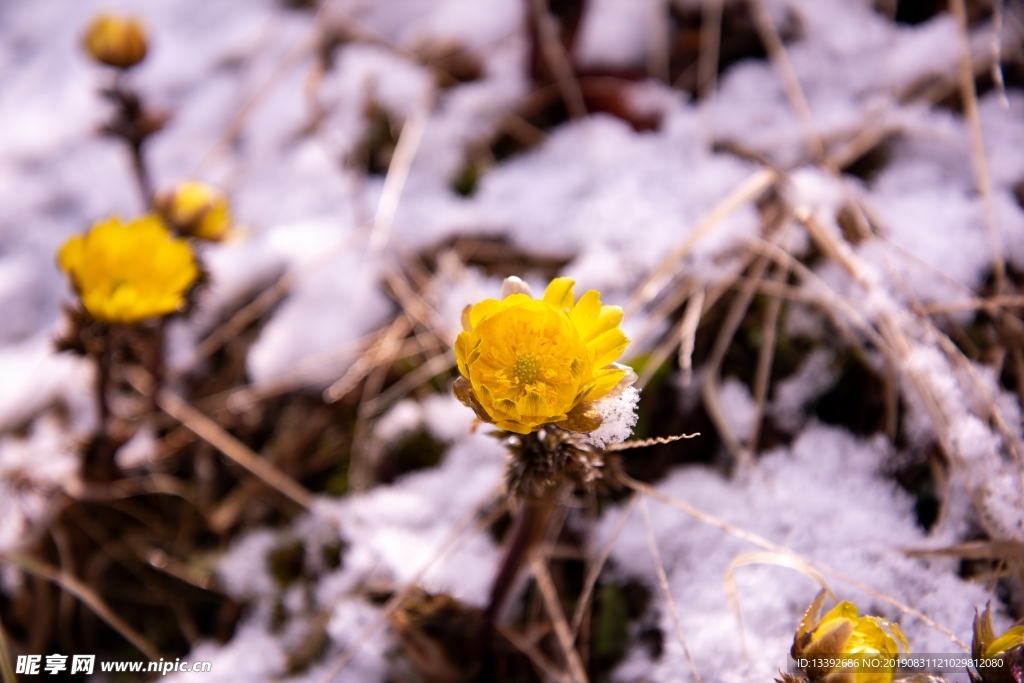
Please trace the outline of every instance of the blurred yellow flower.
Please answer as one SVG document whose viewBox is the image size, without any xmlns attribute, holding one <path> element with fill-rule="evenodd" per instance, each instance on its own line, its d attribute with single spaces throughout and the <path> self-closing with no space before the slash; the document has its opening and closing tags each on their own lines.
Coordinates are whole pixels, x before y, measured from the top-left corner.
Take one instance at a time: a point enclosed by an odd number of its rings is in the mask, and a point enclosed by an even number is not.
<svg viewBox="0 0 1024 683">
<path fill-rule="evenodd" d="M 118 216 L 95 224 L 87 234 L 70 237 L 58 253 L 59 266 L 70 276 L 85 308 L 96 319 L 108 322 L 132 323 L 178 310 L 188 289 L 198 279 L 199 271 L 188 241 L 175 238 L 156 215 L 146 215 L 123 224 Z"/>
<path fill-rule="evenodd" d="M 502 300 L 488 299 L 467 307 L 463 314 L 463 330 L 457 337 L 455 349 L 460 377 L 454 385 L 456 396 L 475 411 L 480 419 L 512 432 L 527 434 L 550 422 L 574 431 L 589 432 L 601 425 L 600 414 L 590 407 L 590 402 L 605 396 L 626 376 L 627 368 L 614 364 L 629 343 L 621 329 L 622 311 L 620 307 L 602 305 L 599 292 L 591 290 L 575 301 L 572 278 L 557 278 L 549 284 L 542 299 L 533 299 L 523 283 L 516 278 L 509 278 L 504 289 L 509 292 Z"/>
<path fill-rule="evenodd" d="M 795 635 L 792 653 L 797 660 L 804 658 L 812 663 L 804 668 L 810 681 L 828 683 L 892 683 L 896 667 L 874 666 L 869 661 L 897 657 L 909 653 L 909 645 L 899 626 L 880 617 L 868 616 L 859 617 L 857 606 L 848 601 L 841 602 L 819 619 L 825 595 L 823 590 L 808 609 L 801 622 Z M 852 662 L 847 666 L 836 665 L 836 660 Z"/>
<path fill-rule="evenodd" d="M 218 189 L 196 181 L 185 181 L 174 187 L 165 189 L 157 194 L 154 204 L 158 212 L 167 224 L 180 233 L 206 240 L 218 241 L 226 237 L 231 226 L 232 222 L 227 196 Z"/>
<path fill-rule="evenodd" d="M 90 23 L 84 34 L 84 46 L 89 55 L 99 62 L 123 69 L 129 68 L 142 61 L 147 52 L 147 40 L 145 32 L 140 23 L 134 19 L 113 14 L 105 13 L 96 16 Z"/>
</svg>

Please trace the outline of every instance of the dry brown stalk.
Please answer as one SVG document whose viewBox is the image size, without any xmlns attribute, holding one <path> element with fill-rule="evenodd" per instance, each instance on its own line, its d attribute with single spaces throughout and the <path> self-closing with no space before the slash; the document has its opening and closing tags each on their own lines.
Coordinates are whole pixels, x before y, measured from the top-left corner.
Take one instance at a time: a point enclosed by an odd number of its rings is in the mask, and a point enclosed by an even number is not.
<svg viewBox="0 0 1024 683">
<path fill-rule="evenodd" d="M 562 608 L 561 603 L 544 558 L 539 554 L 535 554 L 530 563 L 532 573 L 543 598 L 546 609 L 553 622 L 558 640 L 561 646 L 570 670 L 572 679 L 575 683 L 588 683 L 588 678 L 578 652 L 575 648 L 574 642 L 575 638 L 570 629 Z"/>
<path fill-rule="evenodd" d="M 53 583 L 74 596 L 148 658 L 152 661 L 160 660 L 159 651 L 144 637 L 114 613 L 100 596 L 88 586 L 70 574 L 22 553 L 0 554 L 0 562 L 9 564 L 27 573 L 32 574 Z"/>
<path fill-rule="evenodd" d="M 693 229 L 682 242 L 645 277 L 631 295 L 625 309 L 627 315 L 635 312 L 658 296 L 678 270 L 678 265 L 692 250 L 695 245 L 730 215 L 740 208 L 758 197 L 778 180 L 778 174 L 774 169 L 762 168 L 753 173 L 737 186 L 697 222 Z"/>
<path fill-rule="evenodd" d="M 677 636 L 691 671 L 692 676 L 695 683 L 700 683 L 701 679 L 691 655 L 683 632 L 680 618 L 675 602 L 672 597 L 665 570 L 661 559 L 653 529 L 646 497 L 645 495 L 641 500 L 641 507 L 651 555 L 656 571 L 661 590 L 671 613 Z"/>
<path fill-rule="evenodd" d="M 782 82 L 783 89 L 794 111 L 799 118 L 804 129 L 805 144 L 809 154 L 815 161 L 826 161 L 825 150 L 821 139 L 816 129 L 811 111 L 776 26 L 762 0 L 747 0 L 750 11 L 760 37 L 766 48 L 770 59 Z"/>
<path fill-rule="evenodd" d="M 583 588 L 573 615 L 571 629 L 574 639 L 579 634 L 581 625 L 590 602 L 590 598 L 599 576 L 604 566 L 636 503 L 638 497 L 634 494 L 630 496 L 624 507 L 619 519 L 608 541 L 598 557 L 589 567 L 583 583 Z"/>
<path fill-rule="evenodd" d="M 762 339 L 754 381 L 753 390 L 753 395 L 755 402 L 755 415 L 752 431 L 747 444 L 747 449 L 751 452 L 757 452 L 771 374 L 771 367 L 775 354 L 775 346 L 779 315 L 783 298 L 776 296 L 769 300 L 763 325 Z M 777 267 L 772 279 L 774 283 L 783 284 L 788 276 L 788 267 Z"/>
<path fill-rule="evenodd" d="M 929 548 L 907 549 L 903 552 L 911 557 L 954 557 L 964 559 L 981 559 L 992 560 L 1013 557 L 1024 558 L 1024 543 L 1017 541 L 1012 541 L 986 540 L 988 541 L 970 541 L 943 548 Z"/>
<path fill-rule="evenodd" d="M 1024 295 L 998 295 L 984 298 L 973 298 L 968 300 L 949 302 L 937 302 L 922 305 L 923 310 L 929 314 L 942 314 L 965 311 L 979 310 L 994 311 L 1001 308 L 1014 308 L 1024 306 Z"/>
<path fill-rule="evenodd" d="M 684 388 L 688 386 L 692 377 L 692 357 L 694 350 L 696 334 L 704 308 L 705 292 L 704 288 L 698 288 L 690 299 L 679 327 L 679 335 L 680 343 L 678 356 L 681 375 L 681 384 Z"/>
<path fill-rule="evenodd" d="M 714 139 L 713 123 L 714 119 L 714 101 L 716 90 L 724 0 L 702 0 L 702 8 L 701 27 L 697 74 L 697 95 L 704 103 L 705 111 L 704 113 L 709 141 Z"/>
<path fill-rule="evenodd" d="M 772 552 L 755 552 L 741 555 L 734 558 L 728 565 L 725 575 L 725 583 L 727 596 L 732 610 L 736 618 L 740 636 L 741 646 L 745 657 L 749 657 L 739 600 L 738 590 L 735 579 L 735 571 L 738 567 L 753 565 L 771 565 L 789 568 L 803 573 L 821 586 L 835 600 L 836 596 L 821 575 L 804 561 L 791 555 Z"/>
<path fill-rule="evenodd" d="M 323 400 L 327 403 L 335 403 L 353 390 L 376 368 L 382 365 L 391 363 L 401 348 L 401 342 L 411 330 L 413 323 L 409 317 L 402 315 L 395 319 L 381 338 L 364 355 L 360 356 L 344 375 L 327 389 L 323 392 Z"/>
<path fill-rule="evenodd" d="M 646 323 L 632 338 L 631 346 L 643 347 L 651 336 L 661 325 L 686 299 L 692 295 L 696 285 L 694 280 L 688 278 L 681 281 L 650 310 Z"/>
<path fill-rule="evenodd" d="M 374 258 L 379 257 L 388 241 L 396 212 L 410 171 L 432 111 L 437 92 L 431 87 L 416 101 L 401 130 L 394 153 L 386 174 L 373 224 L 368 246 L 368 254 Z"/>
<path fill-rule="evenodd" d="M 566 672 L 560 670 L 526 637 L 513 629 L 497 624 L 494 628 L 515 647 L 528 657 L 538 672 L 560 683 L 573 683 L 571 676 Z"/>
<path fill-rule="evenodd" d="M 974 71 L 968 31 L 965 0 L 949 0 L 949 7 L 957 22 L 961 38 L 961 55 L 959 77 L 961 99 L 971 138 L 971 156 L 978 187 L 984 203 L 985 221 L 989 236 L 992 255 L 994 286 L 996 294 L 1001 293 L 1005 272 L 1005 265 L 1002 255 L 1001 244 L 996 223 L 992 189 L 974 81 Z"/>
<path fill-rule="evenodd" d="M 456 367 L 454 353 L 449 351 L 432 356 L 424 363 L 412 371 L 406 374 L 397 382 L 390 386 L 387 390 L 364 402 L 358 407 L 359 415 L 366 418 L 371 418 L 379 415 L 401 398 L 416 388 L 436 377 L 445 373 Z"/>
<path fill-rule="evenodd" d="M 549 10 L 548 0 L 531 0 L 532 12 L 536 20 L 537 37 L 540 42 L 540 49 L 549 69 L 556 80 L 570 117 L 574 119 L 582 119 L 588 114 L 583 93 L 570 57 L 564 48 L 559 38 L 557 25 Z"/>
<path fill-rule="evenodd" d="M 722 440 L 738 463 L 745 468 L 753 463 L 753 457 L 749 450 L 743 445 L 733 431 L 719 400 L 719 372 L 729 346 L 745 315 L 754 296 L 754 290 L 738 291 L 720 328 L 707 363 L 702 388 L 702 395 L 708 416 L 714 423 Z M 761 280 L 770 262 L 767 257 L 760 256 L 751 268 L 750 279 Z"/>
<path fill-rule="evenodd" d="M 665 437 L 655 437 L 634 441 L 627 441 L 617 444 L 611 444 L 605 450 L 612 451 L 619 451 L 646 447 L 654 445 L 661 445 L 671 443 L 685 439 L 691 439 L 701 435 L 698 432 L 691 434 L 684 434 Z"/>
<path fill-rule="evenodd" d="M 311 492 L 265 459 L 259 456 L 215 422 L 191 406 L 175 393 L 167 389 L 161 389 L 156 394 L 156 403 L 165 412 L 222 452 L 226 456 L 252 473 L 268 485 L 307 510 L 311 508 L 314 496 Z M 129 380 L 143 395 L 152 395 L 153 379 L 140 368 L 130 368 L 125 372 Z"/>
</svg>

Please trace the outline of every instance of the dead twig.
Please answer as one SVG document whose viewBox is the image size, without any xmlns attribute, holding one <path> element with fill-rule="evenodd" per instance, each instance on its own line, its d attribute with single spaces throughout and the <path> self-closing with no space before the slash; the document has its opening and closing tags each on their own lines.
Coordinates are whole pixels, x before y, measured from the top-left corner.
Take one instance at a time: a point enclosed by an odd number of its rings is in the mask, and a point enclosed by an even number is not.
<svg viewBox="0 0 1024 683">
<path fill-rule="evenodd" d="M 685 439 L 691 439 L 701 435 L 699 433 L 677 435 L 665 437 L 655 437 L 634 441 L 628 441 L 617 444 L 611 444 L 605 450 L 612 451 L 619 451 L 646 447 L 654 445 L 662 445 Z"/>
<path fill-rule="evenodd" d="M 673 619 L 676 633 L 691 671 L 695 683 L 700 683 L 701 680 L 690 652 L 683 632 L 680 617 L 675 602 L 672 597 L 665 570 L 661 559 L 653 529 L 646 497 L 645 495 L 641 500 L 641 508 L 648 539 L 650 552 L 653 560 L 659 583 Z"/>
<path fill-rule="evenodd" d="M 156 394 L 156 403 L 162 410 L 219 450 L 226 456 L 252 473 L 269 486 L 307 510 L 311 509 L 314 497 L 311 492 L 265 459 L 259 456 L 215 422 L 192 407 L 176 394 L 167 389 L 161 389 Z M 126 374 L 130 382 L 144 395 L 152 394 L 152 381 L 148 374 L 137 368 L 129 368 Z"/>
<path fill-rule="evenodd" d="M 573 679 L 565 672 L 560 670 L 528 639 L 513 629 L 504 626 L 496 623 L 495 629 L 515 647 L 528 657 L 533 665 L 543 674 L 560 683 L 573 683 Z"/>
<path fill-rule="evenodd" d="M 53 583 L 77 598 L 133 646 L 153 662 L 161 658 L 158 650 L 152 643 L 114 613 L 98 594 L 75 577 L 22 553 L 0 554 L 0 562 L 6 563 Z"/>
<path fill-rule="evenodd" d="M 1005 275 L 1005 268 L 996 221 L 992 189 L 974 80 L 974 72 L 968 30 L 965 0 L 949 0 L 949 7 L 957 22 L 961 38 L 961 56 L 959 74 L 961 100 L 971 137 L 971 156 L 979 192 L 984 202 L 985 221 L 989 236 L 992 255 L 994 290 L 997 295 L 1001 292 Z M 993 68 L 998 68 L 998 60 Z"/>
<path fill-rule="evenodd" d="M 549 11 L 548 0 L 531 0 L 531 8 L 536 20 L 537 35 L 541 52 L 548 67 L 556 80 L 570 117 L 574 119 L 583 119 L 587 114 L 584 95 L 570 58 L 559 39 L 557 25 Z"/>
<path fill-rule="evenodd" d="M 602 569 L 626 523 L 636 503 L 638 496 L 631 495 L 623 510 L 617 523 L 609 539 L 598 558 L 589 568 L 584 581 L 583 590 L 578 600 L 573 616 L 571 627 L 574 639 L 579 632 L 592 593 Z"/>
<path fill-rule="evenodd" d="M 575 683 L 588 683 L 588 678 L 577 650 L 574 645 L 574 636 L 570 629 L 561 605 L 558 595 L 543 557 L 538 552 L 531 560 L 531 570 L 543 598 L 547 611 L 553 622 L 557 636 Z"/>
<path fill-rule="evenodd" d="M 769 300 L 763 325 L 762 339 L 754 381 L 755 416 L 753 423 L 752 432 L 748 440 L 747 449 L 751 452 L 756 452 L 762 427 L 771 373 L 771 368 L 775 353 L 775 346 L 779 315 L 783 298 L 776 296 Z M 788 276 L 788 267 L 777 267 L 772 281 L 783 285 Z"/>
<path fill-rule="evenodd" d="M 705 292 L 704 288 L 698 288 L 689 301 L 679 328 L 680 347 L 678 356 L 681 374 L 681 384 L 683 388 L 688 387 L 692 377 L 692 359 L 695 343 L 696 334 L 703 311 Z"/>
<path fill-rule="evenodd" d="M 810 155 L 815 161 L 826 161 L 824 146 L 816 129 L 811 111 L 777 29 L 762 0 L 748 0 L 748 5 L 759 35 L 766 48 L 770 59 L 782 82 L 783 89 L 792 107 L 799 118 L 804 129 L 805 144 Z"/>
<path fill-rule="evenodd" d="M 697 243 L 726 218 L 740 208 L 758 197 L 779 179 L 779 175 L 774 169 L 762 168 L 750 175 L 700 219 L 681 244 L 659 263 L 632 293 L 625 309 L 627 315 L 635 312 L 658 296 L 671 279 L 677 268 L 678 263 L 689 254 Z"/>
</svg>

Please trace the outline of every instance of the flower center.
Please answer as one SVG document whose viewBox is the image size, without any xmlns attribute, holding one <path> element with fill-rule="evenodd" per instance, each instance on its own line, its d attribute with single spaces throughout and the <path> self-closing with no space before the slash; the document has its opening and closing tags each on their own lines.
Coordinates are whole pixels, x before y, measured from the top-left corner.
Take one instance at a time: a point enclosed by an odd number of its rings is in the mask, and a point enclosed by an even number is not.
<svg viewBox="0 0 1024 683">
<path fill-rule="evenodd" d="M 517 382 L 523 384 L 531 384 L 536 382 L 540 373 L 540 365 L 538 359 L 532 354 L 527 353 L 517 357 L 513 367 L 513 373 Z"/>
</svg>

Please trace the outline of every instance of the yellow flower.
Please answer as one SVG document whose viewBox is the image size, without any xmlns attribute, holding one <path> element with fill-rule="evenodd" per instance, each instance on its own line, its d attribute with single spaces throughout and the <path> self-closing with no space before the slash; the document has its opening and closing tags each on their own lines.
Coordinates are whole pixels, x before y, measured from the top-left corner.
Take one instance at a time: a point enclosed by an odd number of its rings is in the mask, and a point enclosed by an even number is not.
<svg viewBox="0 0 1024 683">
<path fill-rule="evenodd" d="M 819 617 L 826 593 L 822 590 L 807 610 L 795 635 L 792 654 L 798 661 L 803 658 L 811 663 L 804 669 L 812 683 L 892 683 L 896 667 L 872 667 L 867 660 L 897 657 L 909 653 L 909 645 L 899 626 L 880 617 L 868 616 L 860 617 L 856 606 L 848 601 L 840 602 L 822 618 Z M 826 660 L 845 659 L 856 663 L 851 666 L 820 666 L 814 663 L 815 658 Z"/>
<path fill-rule="evenodd" d="M 147 40 L 145 32 L 140 23 L 133 19 L 110 14 L 100 14 L 91 21 L 84 35 L 84 45 L 86 50 L 93 58 L 102 63 L 123 69 L 129 68 L 142 61 L 147 52 Z"/>
<path fill-rule="evenodd" d="M 155 215 L 146 215 L 123 224 L 117 216 L 95 224 L 87 234 L 71 237 L 63 246 L 58 255 L 60 267 L 70 276 L 85 308 L 94 318 L 108 322 L 130 323 L 173 312 L 181 306 L 186 290 L 198 279 L 199 271 L 190 246 L 185 240 L 175 238 Z"/>
<path fill-rule="evenodd" d="M 226 237 L 232 223 L 228 200 L 225 194 L 216 188 L 194 181 L 185 181 L 175 187 L 166 189 L 157 194 L 154 204 L 161 217 L 174 229 L 183 234 L 207 240 L 218 241 Z"/>
<path fill-rule="evenodd" d="M 1016 683 L 1017 677 L 1013 674 L 1024 669 L 1024 625 L 1020 621 L 997 638 L 991 620 L 991 605 L 989 604 L 981 615 L 976 614 L 974 622 L 974 633 L 972 645 L 972 655 L 976 663 L 974 670 L 968 670 L 972 681 L 983 683 Z M 992 660 L 985 663 L 981 660 Z"/>
<path fill-rule="evenodd" d="M 600 426 L 601 418 L 590 402 L 608 395 L 626 375 L 627 368 L 614 364 L 630 342 L 619 327 L 622 317 L 621 307 L 602 305 L 599 292 L 591 290 L 575 301 L 572 278 L 557 278 L 549 284 L 542 299 L 533 299 L 524 284 L 515 277 L 506 281 L 504 299 L 488 299 L 467 307 L 463 314 L 463 330 L 457 337 L 455 349 L 460 377 L 454 385 L 456 396 L 475 411 L 480 419 L 512 432 L 527 434 L 550 422 L 574 431 L 588 432 Z"/>
</svg>

